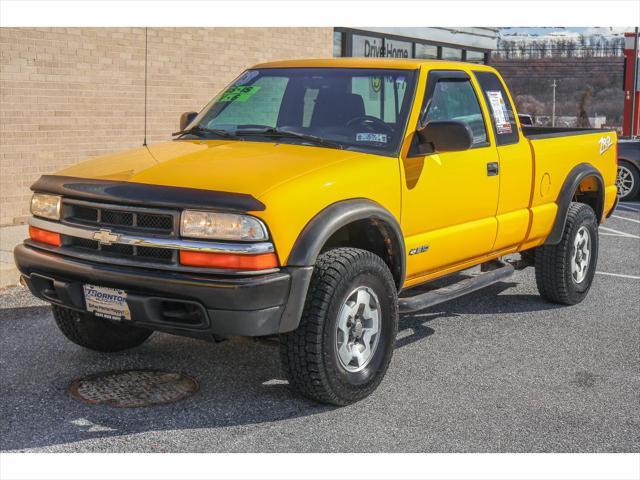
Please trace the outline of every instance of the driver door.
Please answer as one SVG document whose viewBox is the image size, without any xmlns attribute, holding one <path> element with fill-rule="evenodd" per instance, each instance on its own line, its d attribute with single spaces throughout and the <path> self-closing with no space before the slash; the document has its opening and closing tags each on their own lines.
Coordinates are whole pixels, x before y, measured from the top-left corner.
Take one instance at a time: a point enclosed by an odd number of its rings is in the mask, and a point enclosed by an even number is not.
<svg viewBox="0 0 640 480">
<path fill-rule="evenodd" d="M 420 282 L 422 277 L 444 270 L 454 270 L 460 265 L 491 252 L 497 233 L 496 209 L 498 205 L 499 181 L 497 174 L 498 156 L 488 125 L 487 114 L 479 100 L 478 87 L 473 79 L 464 71 L 440 71 L 429 71 L 421 116 L 423 124 L 432 120 L 457 120 L 466 123 L 473 133 L 473 144 L 469 150 L 437 153 L 419 154 L 414 143 L 403 161 L 405 176 L 401 222 L 405 237 L 407 256 L 407 286 Z"/>
</svg>

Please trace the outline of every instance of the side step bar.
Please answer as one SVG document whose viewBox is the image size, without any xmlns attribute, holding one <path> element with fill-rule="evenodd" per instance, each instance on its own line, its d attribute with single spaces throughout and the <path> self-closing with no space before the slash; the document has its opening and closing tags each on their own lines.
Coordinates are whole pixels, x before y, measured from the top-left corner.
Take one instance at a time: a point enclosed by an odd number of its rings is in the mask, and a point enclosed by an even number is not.
<svg viewBox="0 0 640 480">
<path fill-rule="evenodd" d="M 492 261 L 481 265 L 483 273 L 476 276 L 464 279 L 459 282 L 439 289 L 433 290 L 413 296 L 399 299 L 399 309 L 400 313 L 406 313 L 418 311 L 456 298 L 481 289 L 510 277 L 514 271 L 514 267 L 510 264 L 496 261 Z"/>
</svg>

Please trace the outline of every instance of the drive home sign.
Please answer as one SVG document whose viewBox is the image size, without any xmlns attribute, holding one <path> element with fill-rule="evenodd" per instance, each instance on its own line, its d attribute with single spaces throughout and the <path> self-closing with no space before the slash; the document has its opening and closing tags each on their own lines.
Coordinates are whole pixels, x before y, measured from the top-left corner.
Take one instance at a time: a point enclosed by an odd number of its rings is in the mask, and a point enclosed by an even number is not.
<svg viewBox="0 0 640 480">
<path fill-rule="evenodd" d="M 357 57 L 365 57 L 369 58 L 374 57 L 407 58 L 412 57 L 412 46 L 411 42 L 398 41 L 385 38 L 372 37 L 359 35 L 353 35 L 353 39 L 352 56 Z"/>
</svg>

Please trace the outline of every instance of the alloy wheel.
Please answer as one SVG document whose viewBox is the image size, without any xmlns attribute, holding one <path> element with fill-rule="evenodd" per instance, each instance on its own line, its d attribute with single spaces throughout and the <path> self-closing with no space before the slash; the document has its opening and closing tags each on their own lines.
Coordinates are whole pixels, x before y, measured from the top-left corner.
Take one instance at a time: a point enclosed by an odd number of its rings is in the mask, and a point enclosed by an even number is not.
<svg viewBox="0 0 640 480">
<path fill-rule="evenodd" d="M 571 258 L 571 273 L 573 281 L 577 284 L 581 283 L 585 278 L 588 271 L 591 253 L 591 240 L 589 230 L 583 225 L 578 231 L 574 239 L 574 243 Z"/>
<path fill-rule="evenodd" d="M 619 165 L 617 171 L 616 184 L 618 191 L 618 195 L 623 198 L 627 196 L 632 191 L 634 187 L 635 181 L 633 174 L 626 166 Z"/>
<path fill-rule="evenodd" d="M 374 291 L 370 287 L 361 286 L 351 292 L 341 308 L 338 316 L 336 338 L 336 349 L 339 361 L 343 368 L 350 372 L 357 372 L 365 368 L 372 359 L 378 344 L 380 333 L 381 320 L 380 303 Z"/>
</svg>

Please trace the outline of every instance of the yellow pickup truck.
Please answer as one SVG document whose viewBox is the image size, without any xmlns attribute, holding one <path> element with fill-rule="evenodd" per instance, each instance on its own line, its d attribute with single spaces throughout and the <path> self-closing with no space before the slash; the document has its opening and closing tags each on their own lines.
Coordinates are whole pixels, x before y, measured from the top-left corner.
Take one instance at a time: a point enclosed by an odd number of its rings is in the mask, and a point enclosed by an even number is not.
<svg viewBox="0 0 640 480">
<path fill-rule="evenodd" d="M 598 251 L 598 226 L 613 211 L 616 201 L 616 133 L 604 130 L 546 129 L 520 126 L 511 96 L 499 74 L 489 66 L 430 60 L 362 59 L 323 59 L 265 63 L 246 70 L 199 113 L 183 113 L 175 140 L 90 160 L 39 179 L 33 186 L 29 239 L 15 248 L 15 260 L 32 294 L 52 303 L 55 322 L 72 342 L 97 351 L 110 352 L 140 345 L 155 330 L 213 340 L 233 336 L 279 336 L 282 365 L 292 388 L 315 401 L 344 405 L 368 396 L 382 380 L 392 356 L 400 313 L 420 310 L 503 280 L 517 269 L 534 266 L 539 293 L 553 303 L 576 304 L 586 296 L 595 274 Z M 424 283 L 479 265 L 466 279 L 437 289 Z"/>
</svg>

